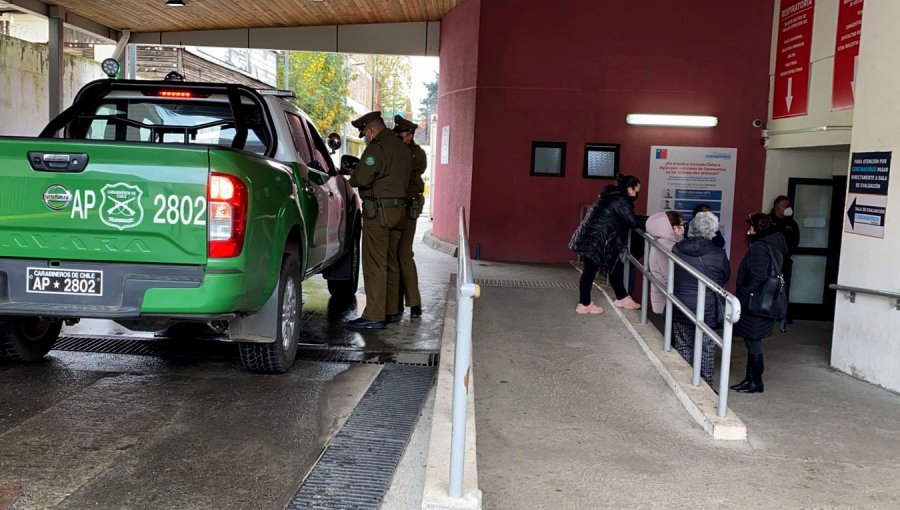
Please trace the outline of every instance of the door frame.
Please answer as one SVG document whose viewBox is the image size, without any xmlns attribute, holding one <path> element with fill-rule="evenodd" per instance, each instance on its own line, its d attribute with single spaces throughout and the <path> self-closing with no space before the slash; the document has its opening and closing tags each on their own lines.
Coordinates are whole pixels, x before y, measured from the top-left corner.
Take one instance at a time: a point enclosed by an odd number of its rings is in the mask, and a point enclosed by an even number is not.
<svg viewBox="0 0 900 510">
<path fill-rule="evenodd" d="M 825 178 L 789 178 L 788 185 L 788 196 L 793 207 L 795 202 L 797 185 L 818 185 L 831 187 L 831 208 L 829 221 L 828 242 L 827 248 L 820 248 L 798 247 L 792 255 L 813 255 L 826 257 L 826 266 L 823 284 L 824 288 L 822 304 L 797 303 L 789 303 L 789 317 L 798 319 L 832 321 L 834 316 L 836 299 L 836 291 L 829 288 L 829 284 L 836 283 L 838 274 L 844 221 L 843 217 L 845 210 L 847 175 L 834 175 L 831 179 Z M 835 206 L 840 203 L 840 207 Z"/>
</svg>

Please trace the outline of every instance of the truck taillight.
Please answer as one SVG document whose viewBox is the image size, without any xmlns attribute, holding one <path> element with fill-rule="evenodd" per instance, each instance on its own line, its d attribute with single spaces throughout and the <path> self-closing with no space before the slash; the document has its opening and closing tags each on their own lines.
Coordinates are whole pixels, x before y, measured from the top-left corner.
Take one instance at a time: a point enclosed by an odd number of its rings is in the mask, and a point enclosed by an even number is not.
<svg viewBox="0 0 900 510">
<path fill-rule="evenodd" d="M 247 188 L 239 178 L 226 174 L 213 173 L 209 176 L 207 193 L 208 209 L 208 254 L 210 258 L 224 258 L 237 256 L 241 253 L 244 239 L 247 208 Z"/>
</svg>

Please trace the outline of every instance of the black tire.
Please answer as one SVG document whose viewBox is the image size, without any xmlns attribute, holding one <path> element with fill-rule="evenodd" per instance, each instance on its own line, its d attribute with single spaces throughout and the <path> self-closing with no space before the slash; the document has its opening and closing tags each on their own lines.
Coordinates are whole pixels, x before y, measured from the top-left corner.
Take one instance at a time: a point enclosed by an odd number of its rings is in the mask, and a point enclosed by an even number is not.
<svg viewBox="0 0 900 510">
<path fill-rule="evenodd" d="M 59 336 L 62 325 L 61 321 L 45 319 L 38 317 L 10 317 L 0 320 L 0 359 L 30 363 L 41 360 L 52 348 Z"/>
<path fill-rule="evenodd" d="M 287 253 L 283 259 L 278 289 L 278 325 L 275 343 L 239 343 L 240 358 L 245 369 L 253 373 L 276 374 L 287 372 L 293 364 L 298 348 L 300 319 L 302 308 L 302 282 L 297 253 Z"/>
<path fill-rule="evenodd" d="M 327 279 L 328 289 L 332 297 L 341 300 L 348 300 L 354 297 L 358 289 L 359 282 L 360 262 L 360 247 L 361 229 L 358 221 L 355 221 L 353 229 L 352 244 L 351 248 L 335 265 L 339 267 L 343 265 L 349 266 L 349 272 L 351 276 L 349 279 L 337 280 Z"/>
</svg>

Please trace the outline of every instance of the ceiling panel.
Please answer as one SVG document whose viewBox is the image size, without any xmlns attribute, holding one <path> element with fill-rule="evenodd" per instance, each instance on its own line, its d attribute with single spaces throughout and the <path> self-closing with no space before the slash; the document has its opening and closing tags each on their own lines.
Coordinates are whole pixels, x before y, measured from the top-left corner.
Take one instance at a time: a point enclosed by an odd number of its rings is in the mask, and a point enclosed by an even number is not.
<svg viewBox="0 0 900 510">
<path fill-rule="evenodd" d="M 284 27 L 435 21 L 464 0 L 326 0 L 322 2 L 307 0 L 185 0 L 186 7 L 165 7 L 165 0 L 120 0 L 103 2 L 94 0 L 52 0 L 58 5 L 73 13 L 117 30 L 129 29 L 133 32 L 160 32 L 247 28 Z"/>
</svg>

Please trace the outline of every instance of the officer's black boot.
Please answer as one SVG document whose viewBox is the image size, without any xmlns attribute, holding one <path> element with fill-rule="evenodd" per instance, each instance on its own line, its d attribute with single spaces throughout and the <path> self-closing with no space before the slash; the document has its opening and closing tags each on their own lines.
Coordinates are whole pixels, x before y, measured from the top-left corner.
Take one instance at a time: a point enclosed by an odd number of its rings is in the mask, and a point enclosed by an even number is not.
<svg viewBox="0 0 900 510">
<path fill-rule="evenodd" d="M 749 353 L 748 354 L 745 374 L 745 378 L 740 382 L 729 387 L 733 390 L 739 391 L 744 388 L 752 382 L 753 366 L 753 355 Z"/>
<path fill-rule="evenodd" d="M 745 387 L 736 391 L 742 393 L 763 393 L 764 387 L 762 377 L 764 370 L 763 354 L 753 355 L 754 359 L 753 364 L 754 364 L 753 379 L 751 383 Z"/>
</svg>

